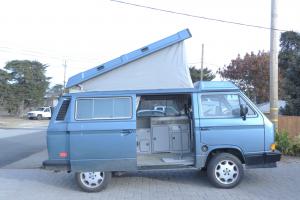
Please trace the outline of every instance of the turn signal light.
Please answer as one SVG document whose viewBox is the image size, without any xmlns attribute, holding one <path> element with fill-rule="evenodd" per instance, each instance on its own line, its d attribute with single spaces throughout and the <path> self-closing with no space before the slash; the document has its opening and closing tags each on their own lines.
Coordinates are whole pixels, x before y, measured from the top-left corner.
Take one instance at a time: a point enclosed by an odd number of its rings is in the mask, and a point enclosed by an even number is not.
<svg viewBox="0 0 300 200">
<path fill-rule="evenodd" d="M 271 147 L 270 145 L 272 151 L 275 151 L 276 149 L 276 144 L 274 142 L 272 145 L 271 143 Z"/>
<path fill-rule="evenodd" d="M 68 154 L 67 152 L 60 152 L 59 155 L 59 157 L 64 158 L 65 158 L 69 155 Z"/>
</svg>

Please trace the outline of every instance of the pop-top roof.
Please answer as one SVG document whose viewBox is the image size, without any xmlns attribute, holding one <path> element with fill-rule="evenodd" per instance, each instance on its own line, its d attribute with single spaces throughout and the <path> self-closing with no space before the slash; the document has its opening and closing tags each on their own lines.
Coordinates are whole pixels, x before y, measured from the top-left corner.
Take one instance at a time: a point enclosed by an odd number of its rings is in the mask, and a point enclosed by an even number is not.
<svg viewBox="0 0 300 200">
<path fill-rule="evenodd" d="M 66 87 L 67 88 L 74 86 L 105 73 L 115 69 L 141 58 L 165 48 L 182 41 L 191 37 L 191 32 L 187 29 L 185 29 L 175 34 L 158 41 L 126 54 L 93 68 L 73 76 L 68 80 Z"/>
<path fill-rule="evenodd" d="M 92 95 L 96 94 L 111 95 L 119 94 L 120 95 L 137 94 L 141 95 L 144 94 L 167 94 L 165 93 L 172 94 L 180 94 L 198 92 L 212 92 L 217 91 L 215 92 L 220 92 L 225 91 L 223 92 L 232 91 L 239 91 L 239 88 L 233 83 L 229 81 L 199 81 L 194 84 L 194 88 L 184 88 L 162 89 L 142 90 L 128 90 L 108 91 L 91 91 L 78 93 L 74 93 L 71 95 L 77 95 L 81 96 L 86 95 Z"/>
</svg>

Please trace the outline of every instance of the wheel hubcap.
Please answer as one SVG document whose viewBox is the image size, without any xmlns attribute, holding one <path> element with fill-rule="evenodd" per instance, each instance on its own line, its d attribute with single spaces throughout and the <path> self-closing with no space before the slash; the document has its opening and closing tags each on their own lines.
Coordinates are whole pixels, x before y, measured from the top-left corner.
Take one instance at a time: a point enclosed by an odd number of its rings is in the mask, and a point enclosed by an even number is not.
<svg viewBox="0 0 300 200">
<path fill-rule="evenodd" d="M 83 184 L 87 187 L 94 188 L 102 184 L 104 177 L 104 172 L 81 172 L 80 175 L 80 179 Z"/>
<path fill-rule="evenodd" d="M 222 160 L 216 165 L 215 172 L 215 176 L 218 181 L 223 184 L 230 184 L 236 181 L 238 177 L 239 173 L 238 167 L 237 166 L 233 161 L 229 160 Z"/>
</svg>

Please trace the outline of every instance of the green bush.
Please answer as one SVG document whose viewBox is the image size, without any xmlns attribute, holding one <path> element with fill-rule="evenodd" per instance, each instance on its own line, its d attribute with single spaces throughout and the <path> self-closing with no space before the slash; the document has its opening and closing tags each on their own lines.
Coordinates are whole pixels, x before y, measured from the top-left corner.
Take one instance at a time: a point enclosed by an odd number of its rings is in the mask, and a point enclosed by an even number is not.
<svg viewBox="0 0 300 200">
<path fill-rule="evenodd" d="M 299 138 L 291 138 L 289 137 L 287 132 L 286 131 L 282 131 L 280 132 L 276 132 L 276 136 L 275 138 L 276 144 L 276 148 L 284 154 L 286 155 L 299 156 L 300 154 L 300 142 Z"/>
</svg>

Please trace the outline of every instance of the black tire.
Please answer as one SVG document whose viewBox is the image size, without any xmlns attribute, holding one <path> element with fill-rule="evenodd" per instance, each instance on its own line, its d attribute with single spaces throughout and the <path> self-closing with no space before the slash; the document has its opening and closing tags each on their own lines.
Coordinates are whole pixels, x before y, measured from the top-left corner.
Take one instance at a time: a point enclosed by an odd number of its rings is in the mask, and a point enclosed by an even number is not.
<svg viewBox="0 0 300 200">
<path fill-rule="evenodd" d="M 205 172 L 207 172 L 207 167 L 204 167 L 200 169 L 200 171 Z"/>
<path fill-rule="evenodd" d="M 99 192 L 106 188 L 111 179 L 112 174 L 110 173 L 112 172 L 76 172 L 75 174 L 75 178 L 78 185 L 84 192 Z M 83 175 L 87 173 L 101 173 L 103 174 L 103 178 L 100 184 L 99 185 L 91 186 L 87 186 L 91 184 L 87 184 L 88 182 L 83 180 Z"/>
<path fill-rule="evenodd" d="M 228 189 L 234 187 L 238 185 L 242 179 L 244 174 L 244 169 L 240 159 L 233 155 L 229 153 L 220 153 L 211 158 L 211 159 L 208 164 L 207 169 L 207 175 L 209 180 L 215 187 Z"/>
<path fill-rule="evenodd" d="M 37 120 L 41 120 L 42 119 L 42 115 L 37 115 Z"/>
</svg>

